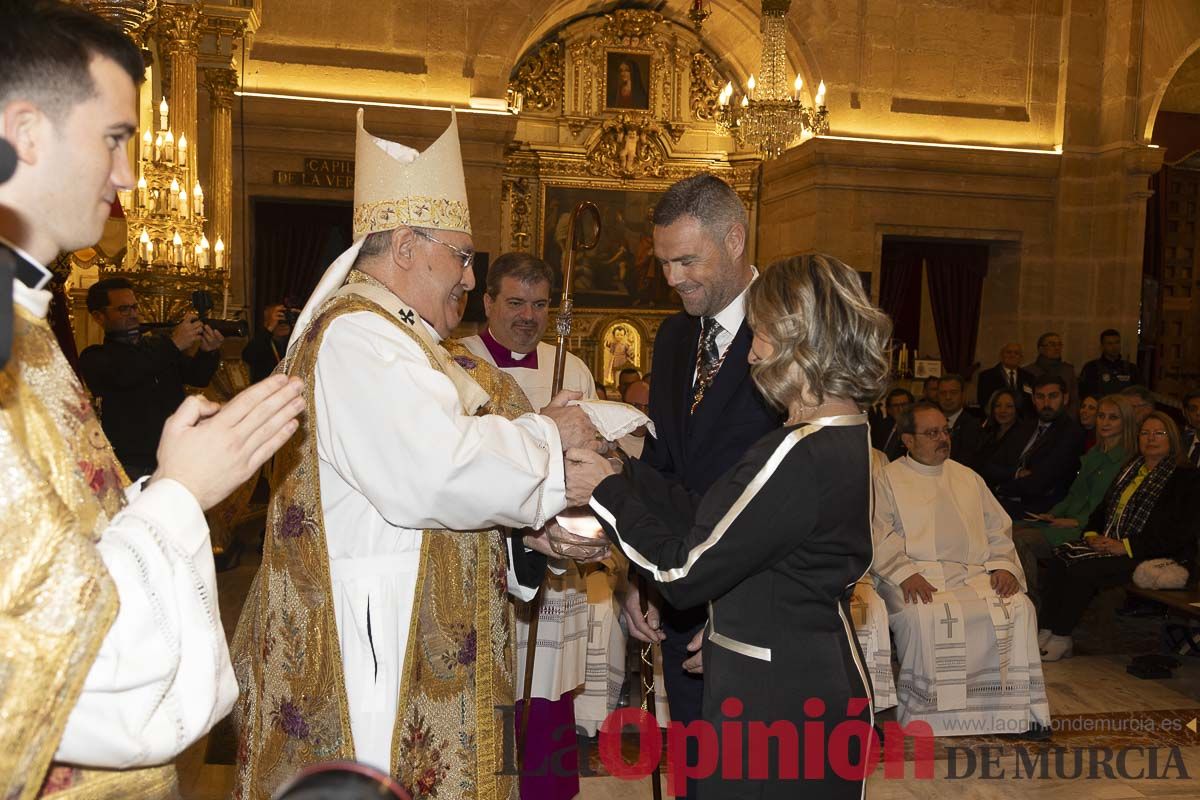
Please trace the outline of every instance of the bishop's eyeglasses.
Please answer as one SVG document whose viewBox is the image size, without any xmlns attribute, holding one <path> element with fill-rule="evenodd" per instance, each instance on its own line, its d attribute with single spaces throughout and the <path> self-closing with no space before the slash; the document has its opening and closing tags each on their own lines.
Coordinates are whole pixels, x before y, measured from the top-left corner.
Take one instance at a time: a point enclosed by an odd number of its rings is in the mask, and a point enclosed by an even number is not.
<svg viewBox="0 0 1200 800">
<path fill-rule="evenodd" d="M 412 228 L 413 233 L 429 241 L 445 247 L 455 254 L 460 259 L 463 269 L 465 270 L 471 267 L 475 254 L 473 251 L 467 251 L 457 247 L 447 242 L 443 241 L 420 229 Z"/>
</svg>

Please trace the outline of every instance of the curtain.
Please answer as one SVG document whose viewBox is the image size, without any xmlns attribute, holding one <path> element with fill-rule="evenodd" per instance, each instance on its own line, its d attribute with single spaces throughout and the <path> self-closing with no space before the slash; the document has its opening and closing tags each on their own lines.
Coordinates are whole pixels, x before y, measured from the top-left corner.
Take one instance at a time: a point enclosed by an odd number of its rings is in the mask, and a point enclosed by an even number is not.
<svg viewBox="0 0 1200 800">
<path fill-rule="evenodd" d="M 918 245 L 924 253 L 927 266 L 932 310 L 943 368 L 946 372 L 959 374 L 969 381 L 978 366 L 974 359 L 980 318 L 983 283 L 987 273 L 988 249 L 986 245 L 945 242 L 929 242 Z"/>
<path fill-rule="evenodd" d="M 920 243 L 884 238 L 881 258 L 880 307 L 893 320 L 893 337 L 896 341 L 906 343 L 910 351 L 916 351 L 920 332 L 922 255 Z"/>
<path fill-rule="evenodd" d="M 253 326 L 260 324 L 262 308 L 287 299 L 298 307 L 303 305 L 330 263 L 352 243 L 352 206 L 348 203 L 313 203 L 259 200 L 253 202 L 254 228 L 254 304 L 250 319 Z"/>
</svg>

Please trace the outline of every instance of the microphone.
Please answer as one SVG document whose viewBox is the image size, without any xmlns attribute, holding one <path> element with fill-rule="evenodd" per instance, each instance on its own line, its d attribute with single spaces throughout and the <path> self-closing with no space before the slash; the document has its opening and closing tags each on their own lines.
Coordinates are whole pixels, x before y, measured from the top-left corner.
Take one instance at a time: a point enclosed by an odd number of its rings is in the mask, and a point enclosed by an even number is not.
<svg viewBox="0 0 1200 800">
<path fill-rule="evenodd" d="M 7 182 L 15 173 L 17 165 L 17 155 L 15 150 L 9 142 L 0 136 L 0 184 Z"/>
</svg>

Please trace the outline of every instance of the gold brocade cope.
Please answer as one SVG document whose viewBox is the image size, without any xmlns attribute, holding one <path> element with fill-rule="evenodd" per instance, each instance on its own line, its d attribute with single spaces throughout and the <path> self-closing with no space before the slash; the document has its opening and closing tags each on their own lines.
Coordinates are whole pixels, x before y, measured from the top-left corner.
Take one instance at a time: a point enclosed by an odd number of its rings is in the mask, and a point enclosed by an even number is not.
<svg viewBox="0 0 1200 800">
<path fill-rule="evenodd" d="M 372 280 L 355 271 L 344 288 L 324 304 L 285 361 L 284 370 L 305 380 L 309 413 L 304 416 L 302 430 L 276 455 L 263 562 L 242 614 L 231 650 L 241 692 L 235 714 L 239 735 L 236 799 L 267 800 L 280 784 L 308 764 L 333 758 L 355 758 L 334 608 L 319 481 L 313 380 L 320 345 L 332 321 L 345 314 L 367 312 L 386 318 L 421 346 L 433 368 L 446 373 L 462 369 L 493 397 L 478 413 L 499 412 L 515 416 L 530 410 L 515 384 L 489 365 L 474 363 L 464 349 L 454 358 L 413 328 L 422 324 L 412 311 Z M 391 772 L 416 798 L 506 800 L 515 797 L 515 783 L 502 771 L 503 721 L 493 707 L 513 704 L 512 611 L 507 599 L 507 551 L 502 534 L 495 530 L 468 532 L 423 531 L 419 568 L 392 740 Z"/>
<path fill-rule="evenodd" d="M 50 764 L 71 712 L 118 609 L 118 594 L 94 544 L 123 505 L 127 480 L 79 382 L 65 360 L 47 323 L 15 305 L 12 358 L 0 376 L 0 468 L 3 472 L 0 512 L 4 533 L 0 547 L 0 695 L 0 796 L 25 800 L 39 796 L 101 800 L 112 798 L 163 798 L 175 796 L 175 774 L 173 766 L 128 771 L 97 771 Z"/>
</svg>

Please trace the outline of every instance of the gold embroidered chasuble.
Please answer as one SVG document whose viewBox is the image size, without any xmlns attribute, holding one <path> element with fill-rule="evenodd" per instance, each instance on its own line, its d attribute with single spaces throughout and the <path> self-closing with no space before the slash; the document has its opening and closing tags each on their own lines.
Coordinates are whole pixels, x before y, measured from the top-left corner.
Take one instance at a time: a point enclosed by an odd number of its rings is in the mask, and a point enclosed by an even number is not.
<svg viewBox="0 0 1200 800">
<path fill-rule="evenodd" d="M 51 763 L 86 678 L 118 610 L 118 593 L 95 546 L 104 530 L 125 503 L 124 489 L 129 484 L 78 379 L 67 364 L 47 323 L 15 303 L 13 355 L 0 376 L 0 516 L 4 533 L 0 543 L 0 648 L 4 653 L 0 677 L 0 797 L 24 800 L 39 796 L 91 800 L 114 798 L 163 798 L 177 796 L 174 766 L 124 771 L 88 770 Z"/>
<path fill-rule="evenodd" d="M 263 800 L 302 767 L 323 760 L 355 758 L 335 615 L 320 490 L 313 378 L 320 344 L 332 321 L 344 314 L 367 311 L 388 319 L 420 345 L 432 366 L 454 382 L 466 413 L 494 413 L 513 418 L 532 410 L 514 381 L 454 342 L 433 343 L 415 313 L 374 280 L 355 270 L 344 287 L 320 308 L 283 365 L 285 372 L 305 379 L 309 412 L 303 418 L 303 427 L 275 457 L 263 560 L 230 648 L 241 692 L 234 716 L 239 730 L 236 799 Z M 501 771 L 505 732 L 495 706 L 513 705 L 512 608 L 507 599 L 507 549 L 500 531 L 457 532 L 425 529 L 392 740 L 391 772 L 416 798 L 504 800 L 515 797 L 515 783 Z"/>
</svg>

